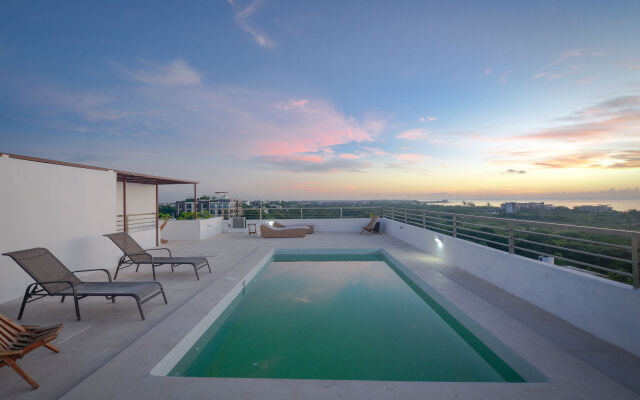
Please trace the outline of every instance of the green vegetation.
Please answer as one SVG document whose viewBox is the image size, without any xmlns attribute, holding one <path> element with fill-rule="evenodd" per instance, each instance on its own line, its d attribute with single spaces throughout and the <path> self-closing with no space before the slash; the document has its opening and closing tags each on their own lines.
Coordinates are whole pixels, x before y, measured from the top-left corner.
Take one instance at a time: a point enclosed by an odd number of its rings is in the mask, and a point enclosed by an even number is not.
<svg viewBox="0 0 640 400">
<path fill-rule="evenodd" d="M 176 210 L 175 211 L 175 206 L 170 204 L 164 204 L 159 206 L 159 215 L 162 220 L 163 219 L 167 219 L 168 218 L 163 218 L 160 216 L 164 215 L 168 215 L 171 217 L 175 216 Z"/>
<path fill-rule="evenodd" d="M 515 213 L 508 213 L 499 207 L 488 205 L 438 205 L 412 201 L 377 200 L 366 201 L 278 202 L 280 208 L 263 210 L 262 219 L 301 219 L 300 206 L 303 218 L 340 218 L 340 207 L 344 218 L 369 218 L 372 213 L 382 216 L 382 207 L 386 208 L 388 218 L 392 208 L 398 209 L 394 219 L 404 223 L 404 209 L 409 209 L 407 217 L 407 224 L 422 227 L 422 212 L 425 211 L 425 227 L 448 236 L 453 236 L 453 215 L 455 213 L 457 237 L 504 251 L 509 251 L 508 224 L 504 221 L 486 220 L 478 217 L 494 217 L 524 221 L 513 224 L 514 252 L 519 255 L 536 259 L 541 255 L 553 256 L 557 265 L 569 266 L 586 270 L 622 282 L 631 283 L 631 278 L 627 274 L 631 273 L 631 259 L 630 238 L 579 231 L 564 227 L 553 228 L 530 225 L 525 221 L 535 221 L 636 231 L 640 231 L 640 213 L 637 209 L 624 212 L 611 210 L 594 213 L 563 207 L 539 210 L 525 210 Z M 242 210 L 247 219 L 259 219 L 260 209 L 246 209 Z M 597 267 L 606 268 L 614 272 L 603 270 Z"/>
<path fill-rule="evenodd" d="M 195 213 L 191 212 L 184 212 L 179 215 L 176 219 L 179 220 L 191 220 L 195 219 Z M 208 212 L 199 212 L 198 215 L 198 219 L 208 219 L 214 217 L 214 215 L 213 215 Z"/>
</svg>

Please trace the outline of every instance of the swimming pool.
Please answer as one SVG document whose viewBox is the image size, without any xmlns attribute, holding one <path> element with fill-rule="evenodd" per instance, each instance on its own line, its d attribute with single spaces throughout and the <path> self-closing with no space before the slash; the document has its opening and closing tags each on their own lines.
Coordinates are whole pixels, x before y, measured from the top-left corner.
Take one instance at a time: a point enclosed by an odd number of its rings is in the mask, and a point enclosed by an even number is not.
<svg viewBox="0 0 640 400">
<path fill-rule="evenodd" d="M 256 268 L 151 372 L 155 375 L 206 377 L 411 381 L 490 382 L 520 382 L 541 380 L 541 376 L 529 365 L 462 314 L 432 289 L 412 276 L 411 272 L 382 249 L 318 250 L 296 250 L 275 250 Z"/>
</svg>

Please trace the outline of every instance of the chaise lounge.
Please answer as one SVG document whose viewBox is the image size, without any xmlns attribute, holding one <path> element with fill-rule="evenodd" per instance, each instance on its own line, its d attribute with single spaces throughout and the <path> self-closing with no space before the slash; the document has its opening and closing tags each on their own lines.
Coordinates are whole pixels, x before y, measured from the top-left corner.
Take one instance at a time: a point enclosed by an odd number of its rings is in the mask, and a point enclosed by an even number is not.
<svg viewBox="0 0 640 400">
<path fill-rule="evenodd" d="M 274 221 L 273 227 L 280 228 L 303 228 L 301 227 L 307 228 L 307 234 L 313 234 L 315 231 L 315 225 L 310 224 L 310 225 L 301 224 L 297 224 L 291 225 L 286 226 L 276 221 L 275 223 Z"/>
<path fill-rule="evenodd" d="M 126 232 L 117 232 L 119 233 L 108 234 L 104 235 L 113 241 L 124 253 L 119 260 L 114 280 L 116 279 L 120 270 L 131 266 L 136 265 L 136 273 L 141 264 L 151 265 L 153 278 L 155 281 L 156 277 L 155 268 L 161 265 L 171 265 L 171 271 L 173 272 L 175 267 L 179 265 L 192 265 L 197 279 L 199 280 L 198 270 L 207 267 L 210 273 L 213 273 L 206 257 L 173 257 L 169 248 L 160 248 L 144 249 Z M 154 257 L 148 252 L 158 250 L 167 251 L 170 257 Z"/>
<path fill-rule="evenodd" d="M 282 228 L 272 227 L 263 223 L 260 227 L 261 237 L 266 238 L 294 238 L 305 237 L 308 229 L 307 227 L 286 227 Z"/>
<path fill-rule="evenodd" d="M 364 232 L 375 233 L 379 233 L 380 224 L 378 220 L 378 216 L 372 216 L 370 222 L 362 228 L 361 232 L 359 233 L 361 234 Z"/>
<path fill-rule="evenodd" d="M 67 296 L 73 297 L 77 320 L 81 320 L 78 301 L 86 297 L 103 296 L 115 303 L 115 297 L 131 297 L 136 300 L 141 317 L 145 319 L 141 305 L 161 294 L 167 305 L 167 300 L 162 285 L 157 282 L 112 282 L 111 275 L 107 269 L 92 269 L 71 271 L 46 248 L 33 248 L 2 254 L 10 257 L 26 272 L 33 278 L 35 282 L 27 286 L 20 309 L 18 320 L 22 318 L 26 304 L 48 296 L 55 296 L 62 297 L 61 304 Z M 80 272 L 92 272 L 94 271 L 102 271 L 106 273 L 109 282 L 84 282 L 75 275 Z"/>
<path fill-rule="evenodd" d="M 35 389 L 39 387 L 38 383 L 25 372 L 21 367 L 17 365 L 16 360 L 23 358 L 26 354 L 42 346 L 43 346 L 56 353 L 60 350 L 50 343 L 52 340 L 56 339 L 64 324 L 59 324 L 45 327 L 31 326 L 22 326 L 16 323 L 4 315 L 0 314 L 0 368 L 7 366 L 11 367 L 14 371 Z"/>
</svg>

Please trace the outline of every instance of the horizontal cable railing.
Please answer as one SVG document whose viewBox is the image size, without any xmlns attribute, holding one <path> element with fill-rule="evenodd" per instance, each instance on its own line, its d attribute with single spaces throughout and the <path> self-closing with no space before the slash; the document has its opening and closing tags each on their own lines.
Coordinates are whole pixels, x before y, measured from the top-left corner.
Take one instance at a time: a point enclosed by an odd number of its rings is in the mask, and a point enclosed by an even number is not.
<svg viewBox="0 0 640 400">
<path fill-rule="evenodd" d="M 631 284 L 637 289 L 640 285 L 639 245 L 640 232 L 594 227 L 492 217 L 423 210 L 391 208 L 384 207 L 382 213 L 384 218 L 429 230 L 456 238 L 473 242 L 507 252 L 531 258 L 551 257 L 557 265 L 577 268 L 615 280 Z"/>
<path fill-rule="evenodd" d="M 116 215 L 116 230 L 119 232 L 125 231 L 132 232 L 151 229 L 155 229 L 156 223 L 156 213 L 135 213 L 133 214 L 126 214 L 126 226 L 125 228 L 124 217 L 122 214 Z"/>
<path fill-rule="evenodd" d="M 359 218 L 368 218 L 372 215 L 382 215 L 382 207 L 310 207 L 308 208 L 243 208 L 242 215 L 248 220 L 264 220 L 287 219 L 336 219 Z"/>
</svg>

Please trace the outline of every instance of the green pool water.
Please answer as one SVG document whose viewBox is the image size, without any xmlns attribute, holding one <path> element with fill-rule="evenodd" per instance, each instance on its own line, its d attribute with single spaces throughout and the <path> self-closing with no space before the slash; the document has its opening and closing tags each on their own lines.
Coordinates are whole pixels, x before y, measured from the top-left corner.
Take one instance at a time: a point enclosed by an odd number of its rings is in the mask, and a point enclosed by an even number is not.
<svg viewBox="0 0 640 400">
<path fill-rule="evenodd" d="M 174 367 L 169 376 L 360 380 L 423 381 L 524 382 L 522 377 L 428 295 L 397 270 L 384 256 L 377 254 L 324 255 L 276 255 L 271 263 L 267 265 Z"/>
</svg>

